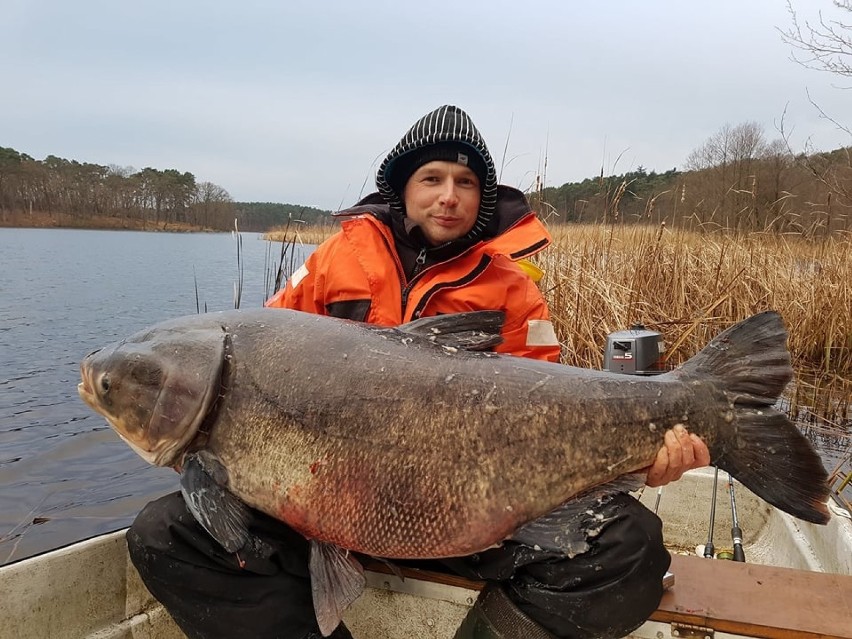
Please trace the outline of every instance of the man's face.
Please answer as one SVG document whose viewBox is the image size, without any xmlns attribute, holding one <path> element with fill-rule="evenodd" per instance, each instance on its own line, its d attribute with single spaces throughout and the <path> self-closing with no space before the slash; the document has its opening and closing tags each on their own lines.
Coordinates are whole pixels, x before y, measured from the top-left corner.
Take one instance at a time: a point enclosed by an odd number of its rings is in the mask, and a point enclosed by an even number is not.
<svg viewBox="0 0 852 639">
<path fill-rule="evenodd" d="M 477 217 L 480 204 L 480 184 L 476 173 L 466 166 L 457 163 L 444 161 L 433 161 L 423 165 L 413 173 L 406 184 L 403 196 L 407 216 L 414 222 L 419 225 L 430 244 L 437 245 L 460 238 L 468 233 L 473 227 Z"/>
</svg>

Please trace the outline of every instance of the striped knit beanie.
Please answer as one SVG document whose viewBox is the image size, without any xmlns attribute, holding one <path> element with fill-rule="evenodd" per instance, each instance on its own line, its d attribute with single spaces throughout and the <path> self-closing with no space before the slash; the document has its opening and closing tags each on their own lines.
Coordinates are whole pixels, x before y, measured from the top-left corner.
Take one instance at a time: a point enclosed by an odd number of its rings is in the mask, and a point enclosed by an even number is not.
<svg viewBox="0 0 852 639">
<path fill-rule="evenodd" d="M 392 208 L 404 212 L 402 196 L 406 182 L 413 172 L 427 162 L 436 160 L 455 161 L 469 166 L 479 176 L 481 193 L 480 206 L 477 220 L 465 239 L 479 238 L 494 214 L 497 190 L 497 179 L 495 166 L 484 140 L 468 115 L 458 107 L 445 105 L 429 113 L 416 122 L 384 160 L 377 173 L 376 184 L 380 194 Z"/>
</svg>

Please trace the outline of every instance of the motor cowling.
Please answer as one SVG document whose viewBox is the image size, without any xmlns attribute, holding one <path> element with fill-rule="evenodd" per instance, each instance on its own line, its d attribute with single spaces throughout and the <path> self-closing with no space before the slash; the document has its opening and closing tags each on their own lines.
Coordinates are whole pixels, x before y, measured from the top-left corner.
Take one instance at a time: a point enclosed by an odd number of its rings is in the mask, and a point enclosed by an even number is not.
<svg viewBox="0 0 852 639">
<path fill-rule="evenodd" d="M 616 373 L 642 375 L 653 375 L 668 371 L 661 361 L 665 348 L 661 333 L 647 329 L 641 324 L 634 324 L 630 329 L 614 332 L 608 335 L 604 356 L 604 370 Z"/>
</svg>

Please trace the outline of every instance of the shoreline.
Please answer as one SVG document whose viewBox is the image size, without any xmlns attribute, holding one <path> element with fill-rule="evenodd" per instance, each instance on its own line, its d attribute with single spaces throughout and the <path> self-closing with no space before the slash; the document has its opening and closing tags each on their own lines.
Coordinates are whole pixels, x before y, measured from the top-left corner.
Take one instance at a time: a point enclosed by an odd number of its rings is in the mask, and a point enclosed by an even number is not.
<svg viewBox="0 0 852 639">
<path fill-rule="evenodd" d="M 222 230 L 182 223 L 166 222 L 155 223 L 137 219 L 127 218 L 91 216 L 79 217 L 66 214 L 59 214 L 40 212 L 24 213 L 7 211 L 0 214 L 0 228 L 60 229 L 79 230 L 108 230 L 127 231 L 205 233 L 230 233 L 232 230 Z"/>
</svg>

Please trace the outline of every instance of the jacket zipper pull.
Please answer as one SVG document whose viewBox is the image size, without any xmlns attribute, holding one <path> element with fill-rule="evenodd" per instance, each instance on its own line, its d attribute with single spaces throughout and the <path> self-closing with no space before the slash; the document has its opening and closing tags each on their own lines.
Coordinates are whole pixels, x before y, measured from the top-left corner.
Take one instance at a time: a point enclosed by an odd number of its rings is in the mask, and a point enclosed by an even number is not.
<svg viewBox="0 0 852 639">
<path fill-rule="evenodd" d="M 419 253 L 415 261 L 415 268 L 413 269 L 412 278 L 421 272 L 426 262 L 427 248 L 422 248 Z"/>
<path fill-rule="evenodd" d="M 408 284 L 403 287 L 402 296 L 402 307 L 403 315 L 404 317 L 406 307 L 408 302 L 408 297 L 412 287 L 411 281 L 422 271 L 426 261 L 427 249 L 422 247 L 415 261 L 415 266 L 413 270 Z"/>
</svg>

